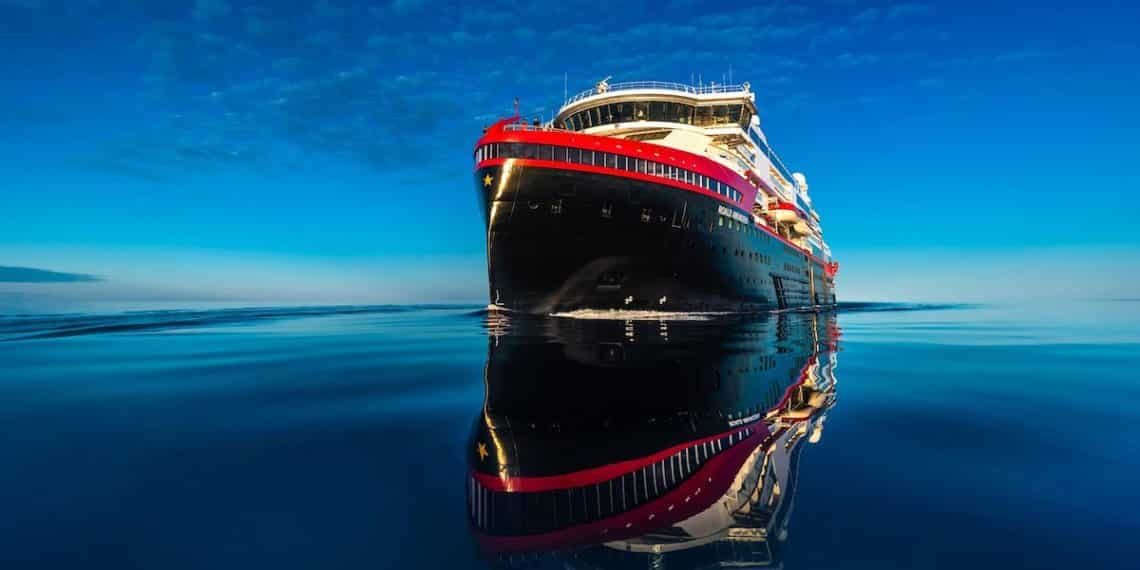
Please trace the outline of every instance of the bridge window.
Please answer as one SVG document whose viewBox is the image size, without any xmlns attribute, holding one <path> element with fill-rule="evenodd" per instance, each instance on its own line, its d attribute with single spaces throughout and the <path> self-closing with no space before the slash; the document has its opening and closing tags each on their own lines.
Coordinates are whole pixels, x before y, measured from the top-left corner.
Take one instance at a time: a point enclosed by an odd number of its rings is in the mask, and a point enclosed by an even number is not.
<svg viewBox="0 0 1140 570">
<path fill-rule="evenodd" d="M 720 126 L 733 125 L 746 126 L 746 121 L 750 119 L 750 114 L 744 109 L 743 105 L 717 105 L 713 106 L 702 106 L 696 108 L 694 116 L 694 124 L 698 126 Z"/>
<path fill-rule="evenodd" d="M 561 123 L 563 127 L 572 130 L 580 130 L 608 124 L 646 120 L 653 121 L 692 124 L 694 107 L 686 104 L 663 101 L 640 101 L 607 104 L 580 111 L 563 119 Z"/>
</svg>

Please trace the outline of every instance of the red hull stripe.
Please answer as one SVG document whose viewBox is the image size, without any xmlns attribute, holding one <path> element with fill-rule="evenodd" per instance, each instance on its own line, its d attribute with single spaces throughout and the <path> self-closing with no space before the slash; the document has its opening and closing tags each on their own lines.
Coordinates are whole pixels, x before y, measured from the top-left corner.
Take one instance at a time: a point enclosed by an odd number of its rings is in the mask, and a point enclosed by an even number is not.
<svg viewBox="0 0 1140 570">
<path fill-rule="evenodd" d="M 548 550 L 605 541 L 620 540 L 642 535 L 686 519 L 705 510 L 723 496 L 755 448 L 769 446 L 781 432 L 771 435 L 764 431 L 758 431 L 743 441 L 723 452 L 710 458 L 704 466 L 672 490 L 658 498 L 631 510 L 608 518 L 543 534 L 523 536 L 494 536 L 477 532 L 477 541 L 485 551 L 500 553 Z"/>
<path fill-rule="evenodd" d="M 493 475 L 473 471 L 474 478 L 484 487 L 492 491 L 507 492 L 536 492 L 585 486 L 616 478 L 667 458 L 683 450 L 703 444 L 741 431 L 758 422 L 754 421 L 723 433 L 676 445 L 648 456 L 619 462 L 565 474 L 539 477 L 516 477 Z"/>
<path fill-rule="evenodd" d="M 741 200 L 737 202 L 728 202 L 749 211 L 754 201 L 758 189 L 737 172 L 712 160 L 699 155 L 655 144 L 634 140 L 553 130 L 506 130 L 502 121 L 489 129 L 477 143 L 475 149 L 485 144 L 510 142 L 554 145 L 602 152 L 654 161 L 692 171 L 732 187 L 742 194 Z"/>
<path fill-rule="evenodd" d="M 673 179 L 619 169 L 576 163 L 535 159 L 503 158 L 495 158 L 482 161 L 476 167 L 477 169 L 494 166 L 499 166 L 508 160 L 522 166 L 553 169 L 570 170 L 591 173 L 595 173 L 616 176 L 670 186 L 706 196 L 720 201 L 747 214 L 738 204 L 726 197 L 704 188 L 679 181 Z"/>
</svg>

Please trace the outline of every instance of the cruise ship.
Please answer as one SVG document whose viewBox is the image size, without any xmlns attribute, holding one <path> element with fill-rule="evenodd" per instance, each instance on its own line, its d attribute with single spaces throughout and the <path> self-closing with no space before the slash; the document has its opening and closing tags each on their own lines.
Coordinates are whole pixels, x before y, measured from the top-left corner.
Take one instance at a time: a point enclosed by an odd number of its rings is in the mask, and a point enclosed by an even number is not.
<svg viewBox="0 0 1140 570">
<path fill-rule="evenodd" d="M 825 241 L 805 176 L 786 167 L 763 133 L 751 85 L 692 85 L 658 82 L 609 83 L 608 77 L 588 90 L 568 98 L 551 122 L 525 121 L 517 114 L 488 126 L 474 148 L 474 181 L 485 218 L 490 301 L 494 306 L 527 313 L 547 314 L 590 309 L 742 312 L 831 306 L 836 303 L 834 279 L 838 268 Z"/>
</svg>

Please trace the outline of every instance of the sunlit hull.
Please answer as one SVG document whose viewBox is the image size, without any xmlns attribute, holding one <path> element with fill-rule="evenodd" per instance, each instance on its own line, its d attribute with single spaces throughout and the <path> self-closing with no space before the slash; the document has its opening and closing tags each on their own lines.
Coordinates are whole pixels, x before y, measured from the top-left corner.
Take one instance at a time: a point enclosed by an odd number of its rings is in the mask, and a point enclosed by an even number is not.
<svg viewBox="0 0 1140 570">
<path fill-rule="evenodd" d="M 542 314 L 583 309 L 625 309 L 679 311 L 748 311 L 832 305 L 835 301 L 833 283 L 821 262 L 766 230 L 740 221 L 750 219 L 750 214 L 713 197 L 671 185 L 621 176 L 610 172 L 563 168 L 534 161 L 509 159 L 475 169 L 475 184 L 485 213 L 490 301 L 511 310 Z"/>
</svg>

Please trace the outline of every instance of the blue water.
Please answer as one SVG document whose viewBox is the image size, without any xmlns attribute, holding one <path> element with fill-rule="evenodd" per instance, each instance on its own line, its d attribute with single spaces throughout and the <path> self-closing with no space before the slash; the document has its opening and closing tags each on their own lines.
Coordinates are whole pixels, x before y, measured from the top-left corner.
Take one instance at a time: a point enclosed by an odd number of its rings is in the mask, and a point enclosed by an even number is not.
<svg viewBox="0 0 1140 570">
<path fill-rule="evenodd" d="M 1140 550 L 1140 378 L 1140 302 L 1120 301 L 1061 307 L 860 305 L 835 313 L 704 320 L 591 321 L 504 316 L 472 307 L 348 307 L 0 317 L 0 568 L 227 568 L 702 567 L 742 558 L 792 568 L 1135 568 Z M 586 523 L 551 519 L 541 508 L 495 513 L 497 530 L 481 528 L 470 492 L 472 472 L 496 469 L 478 450 L 482 442 L 515 459 L 503 463 L 502 476 L 546 475 L 588 470 L 696 439 L 703 427 L 737 420 L 771 435 L 743 465 L 740 473 L 760 473 L 770 455 L 780 490 L 778 499 L 732 513 L 727 526 L 672 519 L 651 532 L 562 541 Z M 502 528 L 521 529 L 527 516 L 556 526 L 554 547 L 519 553 L 491 545 Z M 798 408 L 775 401 L 804 387 L 805 377 L 818 397 Z M 511 426 L 514 439 L 487 439 L 482 422 Z M 638 544 L 672 544 L 664 554 L 629 552 Z"/>
</svg>

